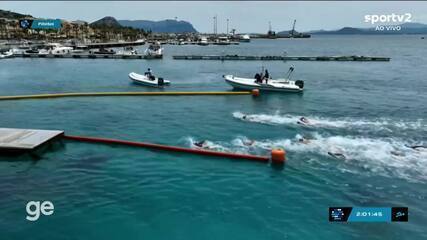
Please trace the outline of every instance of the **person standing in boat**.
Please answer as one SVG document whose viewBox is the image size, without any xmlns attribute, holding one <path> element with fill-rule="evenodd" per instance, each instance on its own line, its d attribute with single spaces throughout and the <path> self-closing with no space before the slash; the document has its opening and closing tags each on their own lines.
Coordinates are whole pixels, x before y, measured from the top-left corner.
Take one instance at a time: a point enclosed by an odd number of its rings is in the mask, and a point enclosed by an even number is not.
<svg viewBox="0 0 427 240">
<path fill-rule="evenodd" d="M 145 71 L 145 75 L 151 80 L 154 80 L 154 78 L 151 68 L 148 68 L 146 73 Z"/>
<path fill-rule="evenodd" d="M 255 79 L 255 83 L 261 83 L 262 82 L 261 75 L 258 73 L 256 73 L 254 77 Z"/>
<path fill-rule="evenodd" d="M 146 76 L 151 76 L 152 75 L 152 71 L 151 68 L 148 68 L 146 72 L 145 73 Z"/>
<path fill-rule="evenodd" d="M 267 69 L 265 69 L 264 77 L 266 85 L 267 83 L 268 85 L 268 80 L 270 76 L 269 77 L 269 73 Z"/>
<path fill-rule="evenodd" d="M 264 74 L 263 69 L 260 73 L 260 82 L 261 84 L 264 78 Z"/>
</svg>

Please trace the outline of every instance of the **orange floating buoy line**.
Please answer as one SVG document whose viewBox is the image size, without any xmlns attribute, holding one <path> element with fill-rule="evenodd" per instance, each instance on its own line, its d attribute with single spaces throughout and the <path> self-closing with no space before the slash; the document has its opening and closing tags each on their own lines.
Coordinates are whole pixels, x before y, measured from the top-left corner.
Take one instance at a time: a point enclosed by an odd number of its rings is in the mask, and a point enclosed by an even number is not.
<svg viewBox="0 0 427 240">
<path fill-rule="evenodd" d="M 260 94 L 258 89 L 255 89 L 251 91 L 225 91 L 203 92 L 198 91 L 188 92 L 180 92 L 176 91 L 170 92 L 82 92 L 60 93 L 37 94 L 29 95 L 0 96 L 0 100 L 13 100 L 36 99 L 63 98 L 66 97 L 98 97 L 115 96 L 113 97 L 122 96 L 221 96 L 244 95 L 251 95 L 256 97 Z"/>
<path fill-rule="evenodd" d="M 138 142 L 122 140 L 105 138 L 78 136 L 64 135 L 64 138 L 67 139 L 77 141 L 97 143 L 113 144 L 117 144 L 131 146 L 148 148 L 168 151 L 189 153 L 208 156 L 224 157 L 228 158 L 241 159 L 245 159 L 263 162 L 270 162 L 270 157 L 266 156 L 261 156 L 246 154 L 231 153 L 214 151 L 210 150 L 198 149 L 187 148 L 157 144 L 142 142 Z M 271 153 L 271 162 L 277 164 L 284 164 L 286 159 L 285 155 L 285 151 L 281 149 L 274 149 Z"/>
</svg>

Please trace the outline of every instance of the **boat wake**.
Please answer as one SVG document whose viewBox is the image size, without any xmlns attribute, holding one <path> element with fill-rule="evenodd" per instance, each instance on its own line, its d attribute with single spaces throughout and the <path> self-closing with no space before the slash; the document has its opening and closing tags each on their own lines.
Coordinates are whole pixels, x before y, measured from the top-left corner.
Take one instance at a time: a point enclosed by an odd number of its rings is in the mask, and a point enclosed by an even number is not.
<svg viewBox="0 0 427 240">
<path fill-rule="evenodd" d="M 407 142 L 392 138 L 369 138 L 349 136 L 324 136 L 318 133 L 314 133 L 303 142 L 298 141 L 303 137 L 299 134 L 290 139 L 260 140 L 251 140 L 243 136 L 238 137 L 229 142 L 214 142 L 206 141 L 210 150 L 263 155 L 269 155 L 271 148 L 282 148 L 286 150 L 290 156 L 290 161 L 297 159 L 301 159 L 301 154 L 309 154 L 309 159 L 324 163 L 326 157 L 334 161 L 328 163 L 341 170 L 350 171 L 351 167 L 356 167 L 358 173 L 370 173 L 390 177 L 397 177 L 413 181 L 427 181 L 427 149 L 423 148 L 416 150 L 409 147 Z M 194 143 L 193 138 L 188 138 L 189 143 L 192 147 Z M 420 145 L 427 144 L 422 142 Z M 339 153 L 339 156 L 333 155 Z"/>
<path fill-rule="evenodd" d="M 394 120 L 383 118 L 373 120 L 349 118 L 338 118 L 334 119 L 314 116 L 307 116 L 306 118 L 310 120 L 310 125 L 314 128 L 353 128 L 372 129 L 392 131 L 394 129 L 406 130 L 410 129 L 414 130 L 427 128 L 427 124 L 424 120 L 420 119 L 416 121 L 410 121 Z M 298 122 L 301 116 L 287 114 L 285 115 L 281 115 L 277 113 L 273 115 L 265 114 L 246 114 L 239 112 L 233 112 L 234 117 L 244 121 L 273 125 L 298 125 Z"/>
<path fill-rule="evenodd" d="M 231 152 L 231 149 L 228 148 L 223 145 L 220 144 L 222 143 L 215 143 L 211 141 L 207 140 L 203 140 L 204 141 L 203 148 L 207 150 L 217 151 L 222 152 Z M 187 137 L 186 140 L 190 148 L 200 148 L 195 144 L 200 141 L 202 140 L 196 140 L 195 139 L 191 137 Z"/>
<path fill-rule="evenodd" d="M 343 161 L 343 167 L 348 164 L 362 168 L 364 170 L 372 172 L 379 175 L 397 177 L 407 179 L 411 181 L 422 180 L 427 180 L 427 149 L 423 148 L 417 150 L 410 148 L 406 142 L 391 138 L 370 138 L 347 136 L 325 136 L 315 133 L 307 140 L 303 142 L 298 141 L 303 137 L 297 134 L 294 139 L 268 140 L 257 142 L 256 146 L 266 149 L 274 147 L 282 147 L 289 152 L 300 153 L 309 153 Z M 422 145 L 426 143 L 419 143 Z"/>
</svg>

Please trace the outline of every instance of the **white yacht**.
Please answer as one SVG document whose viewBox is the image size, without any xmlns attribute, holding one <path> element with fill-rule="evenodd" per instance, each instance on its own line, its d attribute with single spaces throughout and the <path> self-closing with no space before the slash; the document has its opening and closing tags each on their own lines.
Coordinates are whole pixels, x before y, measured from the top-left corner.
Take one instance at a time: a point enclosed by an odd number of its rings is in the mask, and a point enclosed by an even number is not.
<svg viewBox="0 0 427 240">
<path fill-rule="evenodd" d="M 130 47 L 124 47 L 123 50 L 119 51 L 118 54 L 123 55 L 138 55 L 138 54 L 137 50 L 132 47 L 128 46 Z"/>
<path fill-rule="evenodd" d="M 143 46 L 145 43 L 145 39 L 139 39 L 134 42 L 138 43 L 142 43 Z"/>
<path fill-rule="evenodd" d="M 206 37 L 200 37 L 200 38 L 197 44 L 202 46 L 206 46 L 209 45 L 208 40 Z"/>
<path fill-rule="evenodd" d="M 64 46 L 58 43 L 48 43 L 44 49 L 39 50 L 39 54 L 46 55 L 62 55 L 69 54 L 73 52 L 73 48 Z"/>
<path fill-rule="evenodd" d="M 75 46 L 73 50 L 72 49 L 71 53 L 76 54 L 81 54 L 87 52 L 89 50 L 88 46 L 84 45 L 78 45 L 76 46 Z"/>
<path fill-rule="evenodd" d="M 9 50 L 5 52 L 1 53 L 0 54 L 0 59 L 3 58 L 12 58 L 14 55 L 14 53 L 12 49 Z"/>
<path fill-rule="evenodd" d="M 239 39 L 240 42 L 250 42 L 251 40 L 249 35 L 247 34 L 243 34 L 245 35 L 241 35 Z"/>
<path fill-rule="evenodd" d="M 163 55 L 163 48 L 162 48 L 160 43 L 158 42 L 157 42 L 153 44 L 150 44 L 148 48 L 145 51 L 145 55 L 155 57 L 159 57 L 160 59 Z"/>
<path fill-rule="evenodd" d="M 228 37 L 226 36 L 221 36 L 220 38 L 219 36 L 216 42 L 217 45 L 230 45 L 230 41 Z"/>
</svg>

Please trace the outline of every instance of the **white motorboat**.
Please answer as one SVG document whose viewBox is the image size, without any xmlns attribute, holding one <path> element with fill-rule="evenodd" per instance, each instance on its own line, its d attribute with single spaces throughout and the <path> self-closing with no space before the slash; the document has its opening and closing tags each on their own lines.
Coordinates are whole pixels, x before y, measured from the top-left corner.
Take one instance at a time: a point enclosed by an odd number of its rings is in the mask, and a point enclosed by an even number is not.
<svg viewBox="0 0 427 240">
<path fill-rule="evenodd" d="M 274 80 L 269 78 L 266 83 L 264 80 L 262 83 L 256 82 L 256 79 L 250 78 L 244 78 L 236 77 L 232 75 L 225 75 L 224 78 L 228 84 L 232 86 L 237 89 L 250 90 L 257 89 L 265 91 L 270 91 L 293 92 L 303 92 L 303 80 L 292 81 L 287 79 L 280 79 Z"/>
<path fill-rule="evenodd" d="M 9 58 L 13 57 L 14 54 L 12 50 L 9 50 L 3 53 L 0 53 L 0 58 Z"/>
<path fill-rule="evenodd" d="M 89 54 L 96 54 L 109 55 L 113 55 L 117 53 L 112 49 L 99 48 L 98 50 L 91 50 L 90 49 Z"/>
<path fill-rule="evenodd" d="M 161 46 L 160 42 L 155 42 L 157 43 L 151 44 L 149 46 L 145 51 L 145 55 L 155 57 L 162 57 L 163 53 L 163 48 Z"/>
<path fill-rule="evenodd" d="M 230 45 L 230 41 L 228 37 L 226 36 L 221 36 L 220 38 L 219 36 L 215 43 L 217 45 Z"/>
<path fill-rule="evenodd" d="M 291 67 L 288 72 L 286 78 L 280 79 L 266 79 L 246 78 L 236 77 L 232 75 L 225 75 L 223 76 L 226 82 L 232 86 L 236 89 L 250 90 L 257 89 L 264 91 L 268 91 L 291 92 L 302 92 L 304 87 L 304 81 L 300 80 L 295 80 L 297 81 L 290 80 L 291 73 L 293 72 L 293 68 Z"/>
<path fill-rule="evenodd" d="M 30 55 L 35 55 L 39 54 L 40 50 L 36 47 L 32 47 L 34 48 L 31 48 L 27 50 L 24 51 L 25 54 Z"/>
<path fill-rule="evenodd" d="M 160 77 L 156 77 L 147 75 L 143 75 L 135 73 L 136 72 L 131 72 L 129 75 L 129 77 L 134 83 L 146 86 L 157 87 L 162 87 L 165 85 L 169 85 L 170 83 L 170 81 L 168 80 L 164 80 L 164 79 Z"/>
<path fill-rule="evenodd" d="M 121 55 L 138 55 L 137 49 L 136 51 L 133 47 L 125 47 L 122 51 L 118 51 L 118 54 Z"/>
<path fill-rule="evenodd" d="M 205 37 L 201 37 L 198 42 L 197 44 L 202 46 L 206 46 L 209 45 L 208 39 Z"/>
<path fill-rule="evenodd" d="M 64 46 L 58 43 L 50 43 L 46 44 L 45 48 L 39 50 L 38 53 L 40 55 L 63 55 L 70 54 L 73 50 L 73 48 Z"/>
<path fill-rule="evenodd" d="M 239 39 L 240 42 L 250 42 L 251 38 L 250 40 L 250 35 L 246 34 L 242 35 L 241 35 Z"/>
<path fill-rule="evenodd" d="M 134 42 L 138 43 L 142 43 L 143 46 L 145 43 L 145 39 L 139 39 Z"/>
<path fill-rule="evenodd" d="M 76 45 L 72 51 L 71 49 L 71 53 L 74 54 L 81 54 L 89 51 L 89 50 L 88 46 L 84 45 L 77 45 L 77 47 Z"/>
</svg>

